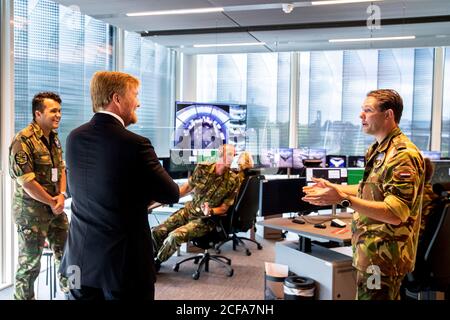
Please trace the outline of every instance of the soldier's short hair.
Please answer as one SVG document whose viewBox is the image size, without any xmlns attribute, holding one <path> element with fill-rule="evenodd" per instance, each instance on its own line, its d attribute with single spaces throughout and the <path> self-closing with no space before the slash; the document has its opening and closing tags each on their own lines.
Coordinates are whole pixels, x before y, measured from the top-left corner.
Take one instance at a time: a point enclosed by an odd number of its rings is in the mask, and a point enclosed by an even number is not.
<svg viewBox="0 0 450 320">
<path fill-rule="evenodd" d="M 424 158 L 425 166 L 425 183 L 426 183 L 430 182 L 432 177 L 434 173 L 434 165 L 431 161 L 430 158 Z"/>
<path fill-rule="evenodd" d="M 367 95 L 367 97 L 372 97 L 376 99 L 378 103 L 378 107 L 379 107 L 381 111 L 385 111 L 389 109 L 392 109 L 394 113 L 394 118 L 396 123 L 399 123 L 402 115 L 403 107 L 403 102 L 400 96 L 397 91 L 390 89 L 381 89 L 377 90 L 370 91 Z"/>
<path fill-rule="evenodd" d="M 32 110 L 33 120 L 35 120 L 35 112 L 38 111 L 43 112 L 45 109 L 44 99 L 50 99 L 55 101 L 61 104 L 62 101 L 59 95 L 53 92 L 39 92 L 33 97 L 32 102 Z"/>
<path fill-rule="evenodd" d="M 90 86 L 90 91 L 93 109 L 94 114 L 95 113 L 104 109 L 104 107 L 110 104 L 112 100 L 113 94 L 116 93 L 123 96 L 129 88 L 134 88 L 139 86 L 140 82 L 137 78 L 129 74 L 121 72 L 107 71 L 100 71 L 95 73 L 91 81 Z"/>
</svg>

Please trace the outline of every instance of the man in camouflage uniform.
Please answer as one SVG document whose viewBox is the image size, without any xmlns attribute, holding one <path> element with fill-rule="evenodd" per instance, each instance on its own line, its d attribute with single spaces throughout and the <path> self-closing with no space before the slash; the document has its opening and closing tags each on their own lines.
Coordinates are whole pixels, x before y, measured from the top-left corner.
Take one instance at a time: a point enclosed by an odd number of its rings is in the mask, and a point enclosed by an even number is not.
<svg viewBox="0 0 450 320">
<path fill-rule="evenodd" d="M 64 244 L 67 236 L 68 224 L 67 216 L 64 212 L 64 194 L 66 190 L 66 177 L 61 145 L 55 130 L 59 127 L 61 116 L 61 99 L 57 94 L 50 92 L 42 92 L 34 96 L 32 103 L 33 121 L 15 136 L 10 146 L 9 160 L 11 177 L 16 181 L 16 188 L 13 203 L 13 213 L 18 232 L 19 255 L 18 260 L 18 267 L 15 278 L 15 299 L 34 299 L 34 283 L 40 272 L 40 262 L 46 238 L 54 254 L 57 269 L 63 253 Z M 66 279 L 60 277 L 60 287 L 66 292 Z"/>
<path fill-rule="evenodd" d="M 185 207 L 177 211 L 172 215 L 162 224 L 153 228 L 152 233 L 154 243 L 157 254 L 155 261 L 157 269 L 159 269 L 160 264 L 170 258 L 184 242 L 188 242 L 191 238 L 200 237 L 212 231 L 215 224 L 211 221 L 205 221 L 200 218 L 206 215 L 217 215 L 224 214 L 233 203 L 238 189 L 240 180 L 238 175 L 234 173 L 229 169 L 235 153 L 234 147 L 230 145 L 223 145 L 219 150 L 219 159 L 217 163 L 209 164 L 199 164 L 189 178 L 187 183 L 180 187 L 180 197 L 184 196 L 193 190 L 193 199 L 185 204 Z"/>
<path fill-rule="evenodd" d="M 347 186 L 332 184 L 323 179 L 315 179 L 316 185 L 303 188 L 307 195 L 302 199 L 317 205 L 326 205 L 338 203 L 355 209 L 352 225 L 353 266 L 357 269 L 357 299 L 369 299 L 373 300 L 388 299 L 394 300 L 400 298 L 400 285 L 405 275 L 414 269 L 419 232 L 424 182 L 424 161 L 418 149 L 401 131 L 398 126 L 403 108 L 403 101 L 396 91 L 384 89 L 369 92 L 363 105 L 361 115 L 363 131 L 375 137 L 377 141 L 370 146 L 366 155 L 367 164 L 362 182 L 355 186 Z"/>
</svg>

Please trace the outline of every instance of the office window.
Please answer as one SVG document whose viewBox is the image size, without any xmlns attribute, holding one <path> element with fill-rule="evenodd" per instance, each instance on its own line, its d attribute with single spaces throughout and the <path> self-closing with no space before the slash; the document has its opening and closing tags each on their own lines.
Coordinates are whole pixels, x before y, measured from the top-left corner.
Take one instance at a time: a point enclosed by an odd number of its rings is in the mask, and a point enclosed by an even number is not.
<svg viewBox="0 0 450 320">
<path fill-rule="evenodd" d="M 450 157 L 450 46 L 445 49 L 444 81 L 443 98 L 442 120 L 441 143 L 441 151 L 443 157 Z"/>
<path fill-rule="evenodd" d="M 197 100 L 204 102 L 214 102 L 247 104 L 247 150 L 255 154 L 259 153 L 258 148 L 271 147 L 287 147 L 289 143 L 289 118 L 290 74 L 290 53 L 265 53 L 262 54 L 198 55 L 197 60 Z"/>
<path fill-rule="evenodd" d="M 137 124 L 130 126 L 130 130 L 135 132 L 150 139 L 155 149 L 158 156 L 163 157 L 169 156 L 170 145 L 173 140 L 175 92 L 175 52 L 157 44 L 132 32 L 125 32 L 125 42 L 124 71 L 134 75 L 141 80 L 141 85 L 139 98 L 140 102 L 140 107 L 137 112 L 138 118 Z"/>
<path fill-rule="evenodd" d="M 59 134 L 64 150 L 66 137 L 72 129 L 89 120 L 93 116 L 89 90 L 89 85 L 93 72 L 100 70 L 113 70 L 112 39 L 114 30 L 111 26 L 48 0 L 14 0 L 14 41 L 15 67 L 15 128 L 16 132 L 24 128 L 32 120 L 31 103 L 33 96 L 39 91 L 53 91 L 59 94 L 62 100 L 62 119 L 59 130 Z"/>
<path fill-rule="evenodd" d="M 433 61 L 434 49 L 430 48 L 420 49 L 355 50 L 351 51 L 309 52 L 301 53 L 300 60 L 298 139 L 299 146 L 325 148 L 329 154 L 363 155 L 374 138 L 362 133 L 359 116 L 362 103 L 368 92 L 377 88 L 389 88 L 397 90 L 403 99 L 404 107 L 400 127 L 419 148 L 426 150 L 430 147 L 432 95 Z"/>
</svg>

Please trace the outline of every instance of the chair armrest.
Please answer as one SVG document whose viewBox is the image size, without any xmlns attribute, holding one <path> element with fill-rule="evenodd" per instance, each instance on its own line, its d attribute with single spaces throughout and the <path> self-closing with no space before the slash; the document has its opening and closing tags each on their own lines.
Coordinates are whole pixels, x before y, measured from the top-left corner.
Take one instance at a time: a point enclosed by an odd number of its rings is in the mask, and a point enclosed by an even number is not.
<svg viewBox="0 0 450 320">
<path fill-rule="evenodd" d="M 216 214 L 218 215 L 202 216 L 199 218 L 202 220 L 207 220 L 211 219 L 212 220 L 217 221 L 217 219 L 222 218 L 227 216 L 227 214 Z"/>
<path fill-rule="evenodd" d="M 154 202 L 150 204 L 147 208 L 147 213 L 150 214 L 152 213 L 153 209 L 155 209 L 164 205 L 158 202 Z"/>
</svg>

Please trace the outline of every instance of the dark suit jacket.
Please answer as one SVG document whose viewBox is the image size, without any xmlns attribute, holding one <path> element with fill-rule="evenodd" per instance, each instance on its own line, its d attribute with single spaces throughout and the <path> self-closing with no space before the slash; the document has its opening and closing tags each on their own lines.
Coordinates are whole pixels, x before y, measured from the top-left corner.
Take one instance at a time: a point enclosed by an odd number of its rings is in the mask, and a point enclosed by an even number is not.
<svg viewBox="0 0 450 320">
<path fill-rule="evenodd" d="M 68 184 L 72 198 L 72 214 L 69 232 L 60 271 L 70 277 L 73 273 L 73 267 L 66 269 L 74 265 L 81 269 L 81 285 L 90 287 L 136 295 L 144 294 L 153 289 L 155 278 L 151 232 L 148 222 L 147 207 L 152 200 L 164 203 L 173 203 L 179 200 L 179 188 L 162 167 L 159 162 L 149 139 L 138 135 L 124 128 L 120 122 L 111 115 L 98 113 L 89 122 L 72 131 L 67 139 L 66 156 L 68 175 Z"/>
</svg>

